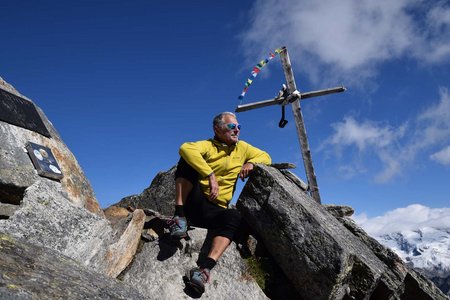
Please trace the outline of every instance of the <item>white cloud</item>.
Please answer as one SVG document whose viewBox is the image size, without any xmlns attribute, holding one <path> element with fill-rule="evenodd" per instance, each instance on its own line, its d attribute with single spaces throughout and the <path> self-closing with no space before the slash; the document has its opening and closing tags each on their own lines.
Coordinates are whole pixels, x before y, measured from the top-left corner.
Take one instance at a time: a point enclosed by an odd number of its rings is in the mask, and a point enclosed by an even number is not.
<svg viewBox="0 0 450 300">
<path fill-rule="evenodd" d="M 350 179 L 360 174 L 367 172 L 367 170 L 361 164 L 357 164 L 353 163 L 354 164 L 346 165 L 342 165 L 338 168 L 338 172 L 339 172 L 341 178 L 348 179 Z"/>
<path fill-rule="evenodd" d="M 380 182 L 385 182 L 401 172 L 401 165 L 399 157 L 395 154 L 399 151 L 397 147 L 398 141 L 405 135 L 406 125 L 395 128 L 391 126 L 368 121 L 359 122 L 352 117 L 347 117 L 341 122 L 332 124 L 334 132 L 323 144 L 320 148 L 321 150 L 326 149 L 335 152 L 339 157 L 344 147 L 356 147 L 359 152 L 358 157 L 365 155 L 376 156 L 383 166 L 382 170 L 375 177 L 375 181 Z M 339 168 L 340 173 L 345 174 L 345 178 L 349 178 L 367 170 L 362 166 L 360 161 L 353 160 L 353 162 Z"/>
<path fill-rule="evenodd" d="M 402 173 L 402 165 L 404 158 L 400 157 L 394 153 L 397 151 L 379 151 L 379 153 L 377 154 L 383 165 L 382 171 L 376 174 L 374 178 L 376 183 L 383 183 L 387 182 L 397 175 Z M 400 153 L 401 151 L 396 150 Z"/>
<path fill-rule="evenodd" d="M 335 132 L 328 142 L 329 144 L 343 146 L 349 146 L 353 145 L 357 146 L 360 151 L 363 151 L 366 147 L 371 146 L 378 148 L 382 148 L 390 145 L 395 140 L 403 135 L 403 129 L 395 130 L 389 126 L 378 125 L 370 121 L 365 121 L 359 124 L 353 117 L 346 117 L 341 123 L 331 124 Z"/>
<path fill-rule="evenodd" d="M 364 77 L 369 77 L 374 74 L 378 63 L 407 56 L 426 63 L 437 63 L 450 59 L 450 9 L 445 1 L 432 1 L 432 5 L 426 1 L 414 0 L 378 0 L 357 0 L 325 1 L 303 0 L 298 1 L 284 0 L 262 0 L 256 2 L 251 12 L 250 26 L 241 36 L 244 46 L 249 55 L 255 56 L 254 49 L 266 51 L 284 45 L 298 58 L 292 62 L 301 64 L 303 70 L 314 80 L 321 71 L 328 70 L 326 78 L 332 76 L 347 82 L 360 80 Z M 355 78 L 355 71 L 360 75 Z"/>
<path fill-rule="evenodd" d="M 447 147 L 438 152 L 435 153 L 430 156 L 430 160 L 431 159 L 435 161 L 444 165 L 450 165 L 450 146 L 447 146 Z"/>
<path fill-rule="evenodd" d="M 343 158 L 342 153 L 356 147 L 359 155 L 355 158 L 346 158 L 352 162 L 346 161 L 342 162 L 347 170 L 350 165 L 356 166 L 351 171 L 368 169 L 362 165 L 366 161 L 371 161 L 374 156 L 380 163 L 380 170 L 374 175 L 374 180 L 379 183 L 387 182 L 401 173 L 413 163 L 420 154 L 424 154 L 431 159 L 440 163 L 450 165 L 450 146 L 443 149 L 441 148 L 447 145 L 450 138 L 450 96 L 447 89 L 441 87 L 439 101 L 431 105 L 421 113 L 414 120 L 397 127 L 387 124 L 370 121 L 359 121 L 352 117 L 347 117 L 341 122 L 332 124 L 333 132 L 331 136 L 326 139 L 318 150 L 325 150 L 339 158 Z M 356 172 L 348 172 L 347 175 L 356 174 Z M 427 151 L 435 154 L 426 154 Z"/>
<path fill-rule="evenodd" d="M 381 216 L 369 218 L 364 214 L 354 216 L 353 218 L 370 236 L 380 236 L 396 232 L 420 230 L 427 227 L 431 227 L 441 229 L 450 228 L 450 208 L 431 208 L 418 204 L 413 204 L 403 208 L 398 208 L 388 212 Z"/>
<path fill-rule="evenodd" d="M 421 114 L 417 117 L 418 125 L 417 136 L 415 146 L 420 148 L 447 141 L 450 136 L 450 96 L 447 88 L 440 88 L 440 99 L 438 103 L 428 108 Z"/>
<path fill-rule="evenodd" d="M 450 10 L 447 4 L 447 7 L 444 1 L 440 1 L 438 5 L 432 7 L 428 12 L 426 18 L 427 28 L 428 30 L 423 33 L 424 37 L 423 40 L 429 40 L 428 50 L 428 54 L 421 53 L 417 54 L 426 60 L 433 63 L 439 62 L 448 58 L 450 54 L 450 46 L 449 42 L 450 36 Z M 423 51 L 421 47 L 421 51 Z"/>
</svg>

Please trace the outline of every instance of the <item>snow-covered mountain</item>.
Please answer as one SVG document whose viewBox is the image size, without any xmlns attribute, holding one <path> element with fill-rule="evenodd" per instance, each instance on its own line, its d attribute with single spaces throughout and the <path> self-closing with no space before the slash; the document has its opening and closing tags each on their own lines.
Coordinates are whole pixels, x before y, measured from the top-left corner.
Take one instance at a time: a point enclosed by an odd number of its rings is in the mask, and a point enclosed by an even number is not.
<svg viewBox="0 0 450 300">
<path fill-rule="evenodd" d="M 365 215 L 355 216 L 355 221 L 370 235 L 376 239 L 382 244 L 390 248 L 404 261 L 430 279 L 448 295 L 450 295 L 450 209 L 446 208 L 436 209 L 432 209 L 421 205 L 415 204 L 407 207 L 394 210 L 382 216 L 368 219 Z"/>
<path fill-rule="evenodd" d="M 450 229 L 443 228 L 441 229 L 429 227 L 425 227 L 417 230 L 405 230 L 400 232 L 396 232 L 375 237 L 379 242 L 393 250 L 403 260 L 415 268 L 431 272 L 435 275 L 446 276 L 450 276 Z"/>
</svg>

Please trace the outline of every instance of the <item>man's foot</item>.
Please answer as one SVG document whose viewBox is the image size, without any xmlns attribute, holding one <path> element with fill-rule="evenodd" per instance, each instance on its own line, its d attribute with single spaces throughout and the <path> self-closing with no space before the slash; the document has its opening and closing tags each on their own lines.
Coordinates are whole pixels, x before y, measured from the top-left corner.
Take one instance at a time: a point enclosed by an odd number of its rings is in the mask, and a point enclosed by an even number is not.
<svg viewBox="0 0 450 300">
<path fill-rule="evenodd" d="M 181 239 L 186 237 L 187 235 L 187 221 L 185 217 L 174 216 L 168 223 L 169 224 L 170 236 L 173 239 Z"/>
<path fill-rule="evenodd" d="M 205 290 L 205 284 L 209 282 L 210 274 L 210 270 L 206 268 L 200 269 L 202 268 L 194 268 L 189 271 L 188 282 L 191 287 L 197 292 L 200 294 L 203 294 Z"/>
</svg>

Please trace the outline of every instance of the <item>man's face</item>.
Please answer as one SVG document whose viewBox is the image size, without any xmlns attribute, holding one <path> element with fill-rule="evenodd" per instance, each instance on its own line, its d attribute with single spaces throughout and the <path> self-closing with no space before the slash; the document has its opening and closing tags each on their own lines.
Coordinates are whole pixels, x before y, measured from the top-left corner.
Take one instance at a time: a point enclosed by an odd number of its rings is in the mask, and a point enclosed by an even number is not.
<svg viewBox="0 0 450 300">
<path fill-rule="evenodd" d="M 239 139 L 239 136 L 240 130 L 238 127 L 238 123 L 236 118 L 230 115 L 225 115 L 223 118 L 224 125 L 220 127 L 221 126 L 215 126 L 214 131 L 219 140 L 228 145 L 233 145 L 237 143 Z M 228 124 L 235 124 L 234 129 L 229 129 Z M 233 127 L 232 125 L 230 126 Z"/>
</svg>

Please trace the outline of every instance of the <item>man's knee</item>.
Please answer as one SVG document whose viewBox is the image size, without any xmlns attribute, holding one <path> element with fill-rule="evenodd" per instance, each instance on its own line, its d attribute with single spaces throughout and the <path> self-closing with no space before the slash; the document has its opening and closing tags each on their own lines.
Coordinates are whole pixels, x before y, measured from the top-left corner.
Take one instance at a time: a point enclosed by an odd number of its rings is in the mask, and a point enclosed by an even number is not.
<svg viewBox="0 0 450 300">
<path fill-rule="evenodd" d="M 241 215 L 238 210 L 232 209 L 227 209 L 226 212 L 227 212 L 225 217 L 226 223 L 230 224 L 233 226 L 237 227 L 239 226 L 242 219 Z"/>
<path fill-rule="evenodd" d="M 214 236 L 220 236 L 228 238 L 229 240 L 233 240 L 236 233 L 240 227 L 241 222 L 242 218 L 240 214 L 237 210 L 233 209 L 224 209 L 217 217 L 215 220 L 215 226 L 210 229 L 214 230 Z"/>
<path fill-rule="evenodd" d="M 190 181 L 194 186 L 198 179 L 198 174 L 196 170 L 191 166 L 181 157 L 177 165 L 177 169 L 175 173 L 175 178 L 176 180 L 180 178 Z"/>
</svg>

